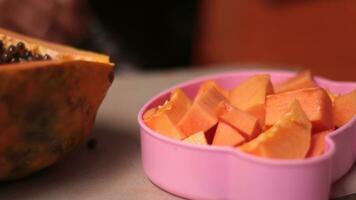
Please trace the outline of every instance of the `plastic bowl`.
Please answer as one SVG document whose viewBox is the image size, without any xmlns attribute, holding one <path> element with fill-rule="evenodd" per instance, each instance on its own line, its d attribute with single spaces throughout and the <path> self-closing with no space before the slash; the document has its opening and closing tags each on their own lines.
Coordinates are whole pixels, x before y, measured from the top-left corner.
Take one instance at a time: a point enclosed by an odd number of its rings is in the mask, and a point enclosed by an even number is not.
<svg viewBox="0 0 356 200">
<path fill-rule="evenodd" d="M 138 122 L 140 127 L 141 139 L 142 162 L 145 173 L 152 182 L 164 190 L 181 197 L 192 199 L 216 199 L 267 200 L 325 200 L 329 198 L 331 184 L 343 176 L 351 167 L 355 160 L 356 150 L 356 118 L 327 136 L 326 141 L 327 150 L 324 154 L 318 157 L 300 160 L 279 160 L 263 158 L 247 154 L 232 148 L 189 144 L 163 136 L 147 127 L 142 120 L 143 113 L 148 109 L 163 103 L 169 96 L 171 90 L 178 87 L 183 89 L 190 97 L 194 97 L 201 83 L 206 80 L 213 80 L 227 88 L 231 88 L 252 75 L 256 74 L 267 73 L 271 75 L 272 82 L 276 83 L 291 77 L 294 73 L 289 72 L 256 70 L 258 71 L 232 72 L 206 76 L 177 85 L 155 96 L 142 107 L 138 115 Z M 336 93 L 345 93 L 356 89 L 356 83 L 331 81 L 320 77 L 316 77 L 317 84 Z"/>
</svg>

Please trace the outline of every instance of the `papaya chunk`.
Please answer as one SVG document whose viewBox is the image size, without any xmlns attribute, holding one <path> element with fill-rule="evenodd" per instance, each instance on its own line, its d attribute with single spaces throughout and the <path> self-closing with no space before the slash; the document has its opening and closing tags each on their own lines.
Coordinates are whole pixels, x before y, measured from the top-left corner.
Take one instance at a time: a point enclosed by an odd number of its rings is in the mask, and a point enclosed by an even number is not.
<svg viewBox="0 0 356 200">
<path fill-rule="evenodd" d="M 204 132 L 200 131 L 200 132 L 193 134 L 190 136 L 184 139 L 183 141 L 194 144 L 198 144 L 207 145 L 208 143 L 205 135 Z"/>
<path fill-rule="evenodd" d="M 308 118 L 311 122 L 313 126 L 313 132 L 320 132 L 324 130 L 334 129 L 334 123 L 332 115 L 332 103 L 328 95 L 323 88 L 307 88 L 307 89 L 303 89 L 277 94 L 267 96 L 266 109 L 266 126 L 269 127 L 276 123 L 288 110 L 288 104 L 295 99 L 299 101 L 302 107 Z"/>
<path fill-rule="evenodd" d="M 189 110 L 186 113 L 178 123 L 177 126 L 186 136 L 189 136 L 200 131 L 205 132 L 217 124 L 218 120 L 216 116 L 216 110 L 219 103 L 226 100 L 226 99 L 216 88 L 213 84 L 207 83 L 201 86 L 196 97 L 195 98 L 193 103 Z"/>
<path fill-rule="evenodd" d="M 330 90 L 326 89 L 326 91 L 330 98 L 333 104 L 334 104 L 335 101 L 337 97 L 341 96 L 340 95 L 336 93 L 331 92 Z"/>
<path fill-rule="evenodd" d="M 266 131 L 262 133 L 256 138 L 247 143 L 240 146 L 240 150 L 247 153 L 257 155 L 263 157 L 273 158 L 278 159 L 301 159 L 305 157 L 308 151 L 310 146 L 311 134 L 311 124 L 306 115 L 302 109 L 300 104 L 295 100 L 288 106 L 288 110 L 271 128 Z"/>
<path fill-rule="evenodd" d="M 312 74 L 310 70 L 304 70 L 300 72 L 295 76 L 289 79 L 284 82 L 274 85 L 274 91 L 275 93 L 279 93 L 296 90 L 306 88 L 310 88 L 317 87 L 317 85 L 314 80 Z"/>
<path fill-rule="evenodd" d="M 244 111 L 249 112 L 259 119 L 261 125 L 262 127 L 264 123 L 265 113 L 265 109 L 266 95 L 273 93 L 273 88 L 272 84 L 270 80 L 270 76 L 266 74 L 260 75 L 255 75 L 249 78 L 231 90 L 229 99 L 231 104 L 235 107 Z"/>
<path fill-rule="evenodd" d="M 220 94 L 221 94 L 226 98 L 228 99 L 230 94 L 230 91 L 229 90 L 224 88 L 216 83 L 216 82 L 212 80 L 207 80 L 209 81 L 205 81 L 202 85 L 202 87 L 215 87 L 218 92 L 220 92 Z"/>
<path fill-rule="evenodd" d="M 213 140 L 212 145 L 223 146 L 236 146 L 240 145 L 246 141 L 245 139 L 239 131 L 235 129 L 231 126 L 223 122 L 219 122 L 217 126 L 216 132 Z"/>
<path fill-rule="evenodd" d="M 191 106 L 191 100 L 186 95 L 182 89 L 176 89 L 171 93 L 170 100 L 165 102 L 165 103 L 157 108 L 152 108 L 145 112 L 143 117 L 145 122 L 147 126 L 159 133 L 175 139 L 182 139 L 186 136 L 175 126 L 178 122 L 188 110 Z"/>
<path fill-rule="evenodd" d="M 261 128 L 258 119 L 254 116 L 237 108 L 234 108 L 233 106 L 226 102 L 221 102 L 218 107 L 217 111 L 217 115 L 220 120 L 228 124 L 239 131 L 247 140 L 250 140 L 254 138 L 261 132 Z"/>
<path fill-rule="evenodd" d="M 334 130 L 326 130 L 328 131 L 324 131 L 317 133 L 316 133 L 312 135 L 310 148 L 308 152 L 307 157 L 315 157 L 323 154 L 325 149 L 325 138 L 329 133 L 333 131 Z"/>
<path fill-rule="evenodd" d="M 173 122 L 169 119 L 167 115 L 163 114 L 162 115 L 150 118 L 150 120 L 148 120 L 145 122 L 147 126 L 151 128 L 153 130 L 161 134 L 169 137 L 172 138 L 180 140 L 185 138 L 186 136 L 178 129 L 177 128 Z"/>
<path fill-rule="evenodd" d="M 345 124 L 349 121 L 354 117 L 356 116 L 356 90 L 353 91 L 347 94 L 345 94 L 335 98 L 334 106 L 333 111 L 333 115 L 335 122 L 335 126 L 340 127 Z"/>
</svg>

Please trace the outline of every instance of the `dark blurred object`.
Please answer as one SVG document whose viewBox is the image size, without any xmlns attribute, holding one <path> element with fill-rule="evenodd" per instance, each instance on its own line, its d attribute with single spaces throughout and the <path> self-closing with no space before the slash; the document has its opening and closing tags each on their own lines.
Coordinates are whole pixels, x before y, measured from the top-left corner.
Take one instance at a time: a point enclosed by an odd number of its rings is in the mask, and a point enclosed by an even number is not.
<svg viewBox="0 0 356 200">
<path fill-rule="evenodd" d="M 195 62 L 202 65 L 217 63 L 261 63 L 270 65 L 289 66 L 298 66 L 311 69 L 316 74 L 339 80 L 351 80 L 356 81 L 356 58 L 355 54 L 356 48 L 356 42 L 355 38 L 356 32 L 356 0 L 332 0 L 328 1 L 318 0 L 303 0 L 299 1 L 277 0 L 253 0 L 247 1 L 225 0 L 223 1 L 201 1 L 198 38 Z"/>
<path fill-rule="evenodd" d="M 143 1 L 138 3 L 137 1 L 116 1 L 115 4 L 110 0 L 53 0 L 49 1 L 37 0 L 2 0 L 0 3 L 0 26 L 29 35 L 53 41 L 74 45 L 78 47 L 110 54 L 114 62 L 118 61 L 122 68 L 127 65 L 149 69 L 156 68 L 160 69 L 183 65 L 187 66 L 191 64 L 192 39 L 197 5 L 197 0 L 189 1 Z"/>
<path fill-rule="evenodd" d="M 0 25 L 5 28 L 33 36 L 57 42 L 66 43 L 76 43 L 84 37 L 88 32 L 88 27 L 90 22 L 91 16 L 85 0 L 52 0 L 48 1 L 38 0 L 0 0 Z"/>
<path fill-rule="evenodd" d="M 120 59 L 132 64 L 136 66 L 140 66 L 145 69 L 157 68 L 158 69 L 191 64 L 192 39 L 197 7 L 197 0 L 183 1 L 127 1 L 116 1 L 115 5 L 109 0 L 89 0 L 100 22 L 102 22 L 104 27 L 116 41 L 114 42 L 120 45 Z"/>
<path fill-rule="evenodd" d="M 96 148 L 97 144 L 97 140 L 93 138 L 92 138 L 88 140 L 87 143 L 87 148 L 90 150 L 94 150 Z"/>
<path fill-rule="evenodd" d="M 355 200 L 356 198 L 356 193 L 352 194 L 340 197 L 332 199 L 333 200 Z"/>
</svg>

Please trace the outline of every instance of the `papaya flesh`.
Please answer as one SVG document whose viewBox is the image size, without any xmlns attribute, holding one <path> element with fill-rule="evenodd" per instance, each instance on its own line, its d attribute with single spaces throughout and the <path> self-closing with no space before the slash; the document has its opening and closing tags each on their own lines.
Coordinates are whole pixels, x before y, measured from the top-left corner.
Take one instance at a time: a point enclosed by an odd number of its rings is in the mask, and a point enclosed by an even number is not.
<svg viewBox="0 0 356 200">
<path fill-rule="evenodd" d="M 183 141 L 194 144 L 208 145 L 208 143 L 204 132 L 200 131 L 200 132 L 194 134 L 184 139 Z"/>
<path fill-rule="evenodd" d="M 246 140 L 242 134 L 237 130 L 228 124 L 223 122 L 219 122 L 217 126 L 215 135 L 213 140 L 212 145 L 221 146 L 237 146 L 245 142 Z"/>
<path fill-rule="evenodd" d="M 216 115 L 216 112 L 220 102 L 226 101 L 225 96 L 217 89 L 215 85 L 210 82 L 204 82 L 200 87 L 198 93 L 193 102 L 191 107 L 177 124 L 178 129 L 182 131 L 186 136 L 189 136 L 200 131 L 206 132 L 207 131 L 218 123 L 218 119 Z"/>
<path fill-rule="evenodd" d="M 226 98 L 228 99 L 230 95 L 230 91 L 227 89 L 219 85 L 214 81 L 210 80 L 206 81 L 201 85 L 206 88 L 211 87 L 215 87 L 216 90 Z"/>
<path fill-rule="evenodd" d="M 352 91 L 352 92 L 336 97 L 334 103 L 333 112 L 333 116 L 335 120 L 335 124 L 338 128 L 345 124 L 349 121 L 354 117 L 356 116 L 356 90 Z"/>
<path fill-rule="evenodd" d="M 279 159 L 301 159 L 306 156 L 310 146 L 311 136 L 311 124 L 306 115 L 302 109 L 301 105 L 295 100 L 288 106 L 288 111 L 269 129 L 261 134 L 256 138 L 247 143 L 246 143 L 239 147 L 244 152 L 264 157 Z"/>
<path fill-rule="evenodd" d="M 317 87 L 317 85 L 314 80 L 313 76 L 310 70 L 305 70 L 298 73 L 298 74 L 293 77 L 289 79 L 284 82 L 274 85 L 274 91 L 275 93 L 279 93 L 296 90 L 306 88 L 310 88 Z"/>
<path fill-rule="evenodd" d="M 181 140 L 187 137 L 175 126 L 178 122 L 183 116 L 191 106 L 191 101 L 181 89 L 177 89 L 171 92 L 170 100 L 161 105 L 156 108 L 152 108 L 145 112 L 143 117 L 145 122 L 147 126 L 161 134 L 173 138 Z"/>
<path fill-rule="evenodd" d="M 217 110 L 217 115 L 221 121 L 222 121 L 228 124 L 237 130 L 248 140 L 250 140 L 254 138 L 261 132 L 261 128 L 258 119 L 252 115 L 239 109 L 234 107 L 228 103 L 226 102 L 221 102 L 218 107 Z"/>
<path fill-rule="evenodd" d="M 332 103 L 328 95 L 323 88 L 316 88 L 309 88 L 286 92 L 267 96 L 266 111 L 266 124 L 269 128 L 271 126 L 279 120 L 283 114 L 287 112 L 289 103 L 294 100 L 298 100 L 313 126 L 313 133 L 320 132 L 325 130 L 334 129 L 334 121 L 332 115 Z"/>
<path fill-rule="evenodd" d="M 0 181 L 20 178 L 51 165 L 85 139 L 89 135 L 95 120 L 96 113 L 104 97 L 114 78 L 113 64 L 109 62 L 109 57 L 104 55 L 86 52 L 63 46 L 34 39 L 2 29 L 0 29 L 0 39 L 5 46 L 14 45 L 21 42 L 32 52 L 43 55 L 48 54 L 52 60 L 24 62 L 0 65 Z"/>
<path fill-rule="evenodd" d="M 325 138 L 328 134 L 332 132 L 334 130 L 328 130 L 326 131 L 325 131 L 313 134 L 311 138 L 311 145 L 307 155 L 307 157 L 314 157 L 319 156 L 323 154 L 325 150 Z"/>
<path fill-rule="evenodd" d="M 231 90 L 229 98 L 231 104 L 235 107 L 244 111 L 246 111 L 258 118 L 262 128 L 264 126 L 265 114 L 265 110 L 266 96 L 274 93 L 272 84 L 270 80 L 270 76 L 267 74 L 262 74 L 260 75 L 256 75 L 252 76 Z"/>
</svg>

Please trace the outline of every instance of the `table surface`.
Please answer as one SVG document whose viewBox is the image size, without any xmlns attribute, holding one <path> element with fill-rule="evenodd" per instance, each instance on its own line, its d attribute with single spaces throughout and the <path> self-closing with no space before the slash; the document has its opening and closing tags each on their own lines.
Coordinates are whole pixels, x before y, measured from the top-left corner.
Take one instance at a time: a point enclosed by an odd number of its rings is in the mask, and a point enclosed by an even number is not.
<svg viewBox="0 0 356 200">
<path fill-rule="evenodd" d="M 18 181 L 0 183 L 0 199 L 31 199 L 36 200 L 79 199 L 92 200 L 103 199 L 107 200 L 122 199 L 153 199 L 157 200 L 166 199 L 180 199 L 159 189 L 150 182 L 145 175 L 141 166 L 139 131 L 136 118 L 139 109 L 148 99 L 160 91 L 177 83 L 186 80 L 205 74 L 212 73 L 218 70 L 182 70 L 176 71 L 148 73 L 136 72 L 129 72 L 118 74 L 99 111 L 92 137 L 96 139 L 98 143 L 95 149 L 89 150 L 84 143 L 56 164 L 36 174 Z M 348 174 L 332 187 L 332 196 L 336 197 L 356 192 L 356 167 Z M 225 70 L 220 68 L 219 71 Z"/>
</svg>

